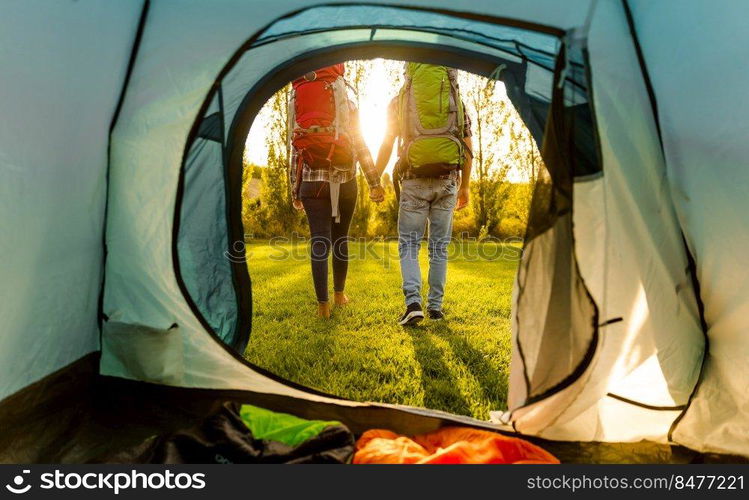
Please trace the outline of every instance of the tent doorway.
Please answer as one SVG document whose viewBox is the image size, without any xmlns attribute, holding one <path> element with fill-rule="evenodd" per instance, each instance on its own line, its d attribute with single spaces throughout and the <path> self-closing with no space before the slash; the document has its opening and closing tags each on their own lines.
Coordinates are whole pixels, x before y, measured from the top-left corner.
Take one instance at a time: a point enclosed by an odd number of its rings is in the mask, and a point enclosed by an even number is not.
<svg viewBox="0 0 749 500">
<path fill-rule="evenodd" d="M 449 318 L 444 322 L 425 321 L 415 328 L 405 328 L 396 323 L 404 307 L 398 251 L 398 209 L 393 180 L 397 151 L 392 154 L 381 179 L 386 198 L 380 204 L 370 201 L 366 177 L 359 170 L 355 208 L 347 236 L 348 258 L 346 292 L 352 302 L 346 307 L 335 307 L 330 322 L 316 318 L 316 300 L 310 268 L 310 228 L 304 213 L 292 208 L 288 148 L 288 113 L 292 91 L 287 83 L 265 103 L 250 128 L 244 153 L 243 210 L 247 263 L 253 286 L 253 332 L 244 357 L 257 365 L 297 383 L 348 399 L 426 407 L 487 420 L 491 411 L 506 408 L 511 338 L 511 296 L 522 244 L 535 175 L 542 163 L 536 143 L 511 101 L 502 82 L 460 70 L 456 84 L 468 118 L 474 150 L 471 201 L 465 209 L 450 211 L 452 231 L 446 254 L 447 279 L 444 309 Z M 388 126 L 389 104 L 403 85 L 406 61 L 377 59 L 345 61 L 349 97 L 358 111 L 360 131 L 369 155 L 376 158 Z M 428 241 L 425 237 L 421 254 L 426 289 Z"/>
<path fill-rule="evenodd" d="M 237 58 L 236 65 L 225 73 L 204 105 L 203 118 L 193 128 L 192 145 L 186 153 L 184 194 L 193 193 L 196 201 L 206 202 L 205 190 L 190 188 L 188 177 L 200 178 L 200 165 L 221 160 L 226 166 L 222 174 L 227 180 L 226 205 L 229 215 L 227 226 L 230 244 L 228 251 L 221 249 L 231 263 L 223 273 L 232 277 L 236 296 L 236 307 L 229 302 L 215 319 L 216 307 L 207 307 L 209 296 L 201 297 L 201 287 L 214 290 L 205 277 L 177 262 L 183 277 L 183 293 L 194 294 L 192 306 L 208 325 L 217 324 L 216 335 L 239 355 L 250 334 L 250 276 L 244 266 L 248 264 L 246 242 L 247 232 L 241 221 L 244 144 L 254 118 L 273 94 L 291 80 L 309 71 L 346 60 L 382 57 L 446 65 L 463 69 L 505 86 L 508 103 L 518 111 L 518 117 L 532 142 L 541 143 L 555 96 L 564 117 L 557 126 L 565 136 L 549 147 L 559 158 L 556 179 L 548 172 L 536 174 L 544 180 L 538 191 L 532 233 L 534 237 L 553 227 L 551 242 L 544 242 L 544 259 L 558 247 L 565 257 L 544 264 L 547 272 L 559 268 L 555 286 L 568 281 L 564 304 L 577 304 L 581 325 L 594 324 L 595 306 L 579 276 L 570 237 L 571 220 L 558 221 L 568 203 L 572 178 L 576 175 L 594 175 L 600 170 L 591 111 L 587 98 L 584 54 L 579 48 L 559 51 L 563 44 L 558 35 L 505 27 L 515 38 L 510 44 L 504 38 L 488 36 L 491 41 L 469 41 L 444 30 L 421 41 L 376 40 L 378 30 L 367 31 L 367 40 L 315 48 L 315 44 L 293 57 L 277 62 L 264 74 L 257 74 L 249 54 Z M 583 327 L 574 332 L 581 339 L 571 340 L 568 328 L 557 332 L 573 353 L 556 372 L 541 375 L 541 390 L 532 396 L 544 396 L 564 388 L 584 371 L 595 348 L 595 328 Z M 495 407 L 472 411 L 467 404 L 439 405 L 444 409 L 488 418 L 489 411 L 506 409 L 506 383 L 496 383 L 505 377 L 508 362 L 506 354 L 500 368 L 485 366 L 484 384 L 495 386 L 483 392 L 493 394 Z M 292 43 L 306 37 L 358 35 L 357 30 L 278 35 L 258 45 L 255 50 L 262 51 L 275 44 Z M 535 283 L 532 293 L 526 294 L 532 307 L 550 308 L 552 291 L 547 280 L 546 286 Z M 255 368 L 269 368 L 258 352 L 248 354 Z M 179 239 L 189 253 L 193 235 L 186 229 Z M 233 323 L 223 320 L 233 308 L 242 312 Z M 205 226 L 180 219 L 180 228 Z M 481 353 L 469 349 L 468 356 L 475 360 L 483 359 Z M 530 344 L 529 350 L 548 349 L 549 345 L 539 346 Z M 423 29 L 412 32 L 418 38 L 425 36 Z M 282 368 L 284 382 L 293 377 Z M 387 399 L 363 396 L 366 392 L 354 396 L 363 399 Z M 509 343 L 507 323 L 505 330 L 505 349 Z M 497 310 L 497 304 L 487 304 L 487 310 Z M 411 31 L 398 28 L 398 37 Z M 304 378 L 302 386 L 316 385 Z M 552 314 L 567 314 L 570 310 L 564 309 Z M 533 383 L 526 372 L 526 386 Z M 573 141 L 569 135 L 571 130 L 577 135 Z M 469 38 L 477 34 L 468 29 Z M 520 364 L 521 372 L 530 371 Z M 573 148 L 560 154 L 561 148 Z M 431 349 L 422 344 L 421 351 Z M 206 240 L 199 234 L 198 241 Z"/>
</svg>

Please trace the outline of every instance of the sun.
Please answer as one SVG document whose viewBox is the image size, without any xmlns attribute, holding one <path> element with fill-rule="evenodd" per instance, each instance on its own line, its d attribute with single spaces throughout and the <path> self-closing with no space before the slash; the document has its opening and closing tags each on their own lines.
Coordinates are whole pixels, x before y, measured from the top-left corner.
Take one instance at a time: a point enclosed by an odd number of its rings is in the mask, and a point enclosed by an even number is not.
<svg viewBox="0 0 749 500">
<path fill-rule="evenodd" d="M 388 124 L 387 110 L 390 100 L 397 91 L 389 79 L 384 65 L 379 61 L 375 61 L 367 75 L 366 84 L 359 96 L 359 117 L 362 136 L 375 161 Z M 393 154 L 385 170 L 387 172 L 391 172 L 396 154 Z"/>
<path fill-rule="evenodd" d="M 374 160 L 376 161 L 376 157 L 387 127 L 387 106 L 377 102 L 378 100 L 372 96 L 368 96 L 360 101 L 359 118 L 362 136 Z"/>
</svg>

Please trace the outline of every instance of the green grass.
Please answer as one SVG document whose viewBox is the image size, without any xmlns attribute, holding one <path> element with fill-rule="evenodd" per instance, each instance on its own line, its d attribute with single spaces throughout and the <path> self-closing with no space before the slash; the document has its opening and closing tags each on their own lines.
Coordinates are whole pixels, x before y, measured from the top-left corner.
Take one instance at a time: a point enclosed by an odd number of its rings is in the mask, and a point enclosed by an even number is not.
<svg viewBox="0 0 749 500">
<path fill-rule="evenodd" d="M 353 244 L 346 292 L 352 301 L 347 307 L 334 309 L 332 320 L 317 319 L 306 245 L 288 245 L 253 243 L 248 246 L 248 264 L 253 283 L 254 314 L 252 335 L 246 353 L 248 360 L 289 380 L 329 393 L 356 400 L 395 403 L 425 407 L 487 419 L 491 410 L 505 409 L 510 352 L 510 311 L 512 286 L 517 266 L 517 247 L 488 244 L 480 245 L 484 257 L 476 258 L 477 244 L 452 245 L 444 307 L 448 321 L 434 323 L 426 320 L 416 328 L 402 328 L 395 321 L 404 308 L 395 242 L 378 242 L 366 250 L 363 242 Z M 426 282 L 427 259 L 425 244 L 422 253 L 422 271 Z M 504 258 L 490 258 L 500 252 L 504 252 Z"/>
</svg>

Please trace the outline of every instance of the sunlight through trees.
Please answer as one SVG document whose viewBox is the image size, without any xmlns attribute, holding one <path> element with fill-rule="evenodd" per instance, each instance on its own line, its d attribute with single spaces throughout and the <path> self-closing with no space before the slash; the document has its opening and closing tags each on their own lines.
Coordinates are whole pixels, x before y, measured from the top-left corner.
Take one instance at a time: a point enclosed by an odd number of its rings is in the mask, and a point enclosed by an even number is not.
<svg viewBox="0 0 749 500">
<path fill-rule="evenodd" d="M 502 82 L 466 72 L 459 71 L 460 93 L 472 123 L 474 158 L 471 207 L 455 214 L 454 233 L 482 237 L 523 237 L 532 191 L 541 160 L 537 145 L 507 96 Z M 265 238 L 295 233 L 304 234 L 308 231 L 300 213 L 291 207 L 288 177 L 288 145 L 287 122 L 291 86 L 287 85 L 268 100 L 255 119 L 246 142 L 245 156 L 243 220 L 248 238 Z M 383 59 L 350 61 L 346 62 L 346 77 L 350 97 L 359 109 L 362 134 L 372 154 L 376 155 L 387 124 L 387 108 L 390 101 L 398 92 L 403 83 L 404 62 Z M 398 155 L 395 151 L 382 180 L 386 191 L 386 201 L 378 206 L 368 200 L 366 183 L 360 178 L 358 203 L 351 229 L 351 236 L 386 237 L 396 233 L 397 207 L 391 177 L 392 167 Z"/>
</svg>

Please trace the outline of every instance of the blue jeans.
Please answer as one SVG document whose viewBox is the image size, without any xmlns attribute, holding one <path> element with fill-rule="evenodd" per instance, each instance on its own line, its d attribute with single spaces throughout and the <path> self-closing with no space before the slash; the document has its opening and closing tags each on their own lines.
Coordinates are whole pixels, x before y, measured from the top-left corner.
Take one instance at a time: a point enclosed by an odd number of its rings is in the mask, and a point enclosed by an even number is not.
<svg viewBox="0 0 749 500">
<path fill-rule="evenodd" d="M 428 221 L 429 229 L 428 242 L 429 264 L 429 288 L 427 309 L 441 310 L 446 279 L 448 246 L 451 238 L 453 212 L 456 204 L 458 185 L 456 178 L 415 178 L 402 181 L 398 223 L 400 264 L 406 305 L 416 302 L 421 303 L 421 273 L 418 256 Z"/>
</svg>

